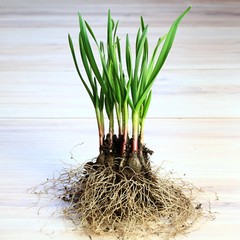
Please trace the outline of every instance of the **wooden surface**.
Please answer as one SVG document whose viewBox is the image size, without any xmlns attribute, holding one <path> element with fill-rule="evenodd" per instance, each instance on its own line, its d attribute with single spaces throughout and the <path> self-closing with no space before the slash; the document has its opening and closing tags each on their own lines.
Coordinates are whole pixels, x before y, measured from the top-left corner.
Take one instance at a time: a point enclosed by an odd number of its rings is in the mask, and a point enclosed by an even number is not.
<svg viewBox="0 0 240 240">
<path fill-rule="evenodd" d="M 104 39 L 105 33 L 107 9 L 111 9 L 113 17 L 120 20 L 119 33 L 123 37 L 128 31 L 132 37 L 136 32 L 141 14 L 150 27 L 149 37 L 151 47 L 157 41 L 157 37 L 165 33 L 173 20 L 189 5 L 194 6 L 181 24 L 171 53 L 154 87 L 152 104 L 146 126 L 146 144 L 156 152 L 152 159 L 155 164 L 162 165 L 167 171 L 174 170 L 178 175 L 200 187 L 211 189 L 218 193 L 219 201 L 212 204 L 212 211 L 217 212 L 215 221 L 205 223 L 199 230 L 178 239 L 198 240 L 203 239 L 235 240 L 240 239 L 239 229 L 240 225 L 240 138 L 240 2 L 236 0 L 214 0 L 162 1 L 156 0 L 142 1 L 107 1 L 59 0 L 47 1 L 21 0 L 0 0 L 0 182 L 0 240 L 33 239 L 45 240 L 50 239 L 90 239 L 85 235 L 72 231 L 74 227 L 70 223 L 55 215 L 51 216 L 55 208 L 54 203 L 38 212 L 38 207 L 34 206 L 37 197 L 27 193 L 27 189 L 43 181 L 64 166 L 63 162 L 74 164 L 70 157 L 70 151 L 75 145 L 80 144 L 74 151 L 74 156 L 81 162 L 97 155 L 97 130 L 91 103 L 81 85 L 74 68 L 67 43 L 67 34 L 71 33 L 76 40 L 78 25 L 76 14 L 78 10 L 89 21 L 99 38 Z M 41 200 L 48 202 L 48 198 Z"/>
</svg>

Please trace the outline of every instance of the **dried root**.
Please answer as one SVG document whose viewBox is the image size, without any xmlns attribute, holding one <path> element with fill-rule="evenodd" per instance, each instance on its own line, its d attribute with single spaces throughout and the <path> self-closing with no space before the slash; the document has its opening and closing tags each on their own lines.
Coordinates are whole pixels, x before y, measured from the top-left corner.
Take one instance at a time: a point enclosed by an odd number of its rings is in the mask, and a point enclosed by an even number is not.
<svg viewBox="0 0 240 240">
<path fill-rule="evenodd" d="M 179 180 L 166 177 L 159 178 L 157 172 L 152 171 L 137 174 L 128 167 L 120 171 L 115 171 L 111 166 L 107 167 L 93 162 L 88 162 L 84 166 L 67 169 L 56 179 L 48 180 L 44 187 L 47 192 L 57 193 L 57 197 L 67 202 L 67 206 L 63 210 L 65 217 L 70 218 L 78 226 L 83 227 L 88 233 L 103 234 L 112 234 L 119 237 L 134 238 L 146 237 L 146 235 L 155 234 L 161 235 L 164 239 L 168 239 L 181 233 L 185 233 L 189 229 L 202 213 L 201 205 L 195 202 L 194 197 L 194 193 L 195 189 L 191 185 Z"/>
</svg>

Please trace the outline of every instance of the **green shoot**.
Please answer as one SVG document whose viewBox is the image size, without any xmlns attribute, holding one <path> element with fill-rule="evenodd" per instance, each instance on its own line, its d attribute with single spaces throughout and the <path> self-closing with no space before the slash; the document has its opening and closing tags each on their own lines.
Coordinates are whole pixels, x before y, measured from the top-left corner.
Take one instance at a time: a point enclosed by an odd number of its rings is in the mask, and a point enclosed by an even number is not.
<svg viewBox="0 0 240 240">
<path fill-rule="evenodd" d="M 80 59 L 86 74 L 87 80 L 83 78 L 78 62 L 71 37 L 68 35 L 69 44 L 76 70 L 94 106 L 98 125 L 100 154 L 106 139 L 108 138 L 110 151 L 112 151 L 114 133 L 114 120 L 116 116 L 118 127 L 118 138 L 121 145 L 119 155 L 124 158 L 129 137 L 129 130 L 128 126 L 129 118 L 129 110 L 131 110 L 132 122 L 132 130 L 131 134 L 132 138 L 131 147 L 132 155 L 141 157 L 142 153 L 142 146 L 144 142 L 144 131 L 145 121 L 152 97 L 152 87 L 161 69 L 164 64 L 173 44 L 177 29 L 179 24 L 185 15 L 190 11 L 191 7 L 188 7 L 173 23 L 169 31 L 163 37 L 159 38 L 151 56 L 149 56 L 149 48 L 147 35 L 148 27 L 144 22 L 143 17 L 140 20 L 140 27 L 137 33 L 135 43 L 135 56 L 132 55 L 132 51 L 128 34 L 126 35 L 125 46 L 125 56 L 122 55 L 121 41 L 117 34 L 118 25 L 118 21 L 116 22 L 112 19 L 110 11 L 108 11 L 107 30 L 107 36 L 106 47 L 103 42 L 98 42 L 93 31 L 88 23 L 82 19 L 79 13 L 79 23 L 80 29 L 78 42 L 80 53 Z M 109 126 L 108 132 L 106 135 L 104 125 L 104 110 L 108 118 Z M 90 39 L 92 39 L 98 50 L 97 56 L 92 47 Z M 100 60 L 100 64 L 97 64 L 96 55 Z M 123 67 L 126 66 L 126 73 Z"/>
</svg>

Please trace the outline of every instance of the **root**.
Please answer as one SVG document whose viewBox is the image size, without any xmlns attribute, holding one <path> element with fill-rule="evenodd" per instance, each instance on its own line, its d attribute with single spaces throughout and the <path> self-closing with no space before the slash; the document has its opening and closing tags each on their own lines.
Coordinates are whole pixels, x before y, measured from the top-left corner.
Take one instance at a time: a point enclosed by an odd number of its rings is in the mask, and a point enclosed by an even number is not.
<svg viewBox="0 0 240 240">
<path fill-rule="evenodd" d="M 119 171 L 114 170 L 111 166 L 107 167 L 93 162 L 88 162 L 84 166 L 67 169 L 56 179 L 48 180 L 44 187 L 47 192 L 53 192 L 57 193 L 57 197 L 67 202 L 67 206 L 63 211 L 65 216 L 73 221 L 76 226 L 84 227 L 87 233 L 104 234 L 108 233 L 119 237 L 134 238 L 138 239 L 151 234 L 157 234 L 167 239 L 182 233 L 186 233 L 189 229 L 202 213 L 201 204 L 195 202 L 194 194 L 195 188 L 191 185 L 184 182 L 179 179 L 171 179 L 168 177 L 159 177 L 158 171 L 149 170 L 149 172 L 133 173 L 133 170 L 127 167 Z"/>
</svg>

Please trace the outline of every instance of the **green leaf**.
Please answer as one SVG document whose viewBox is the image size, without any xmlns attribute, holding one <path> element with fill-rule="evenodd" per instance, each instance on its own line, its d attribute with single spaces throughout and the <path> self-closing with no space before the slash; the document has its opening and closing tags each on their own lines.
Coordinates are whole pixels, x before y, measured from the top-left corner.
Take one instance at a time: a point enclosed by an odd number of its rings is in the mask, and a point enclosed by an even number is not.
<svg viewBox="0 0 240 240">
<path fill-rule="evenodd" d="M 132 65 L 132 57 L 130 43 L 128 33 L 126 36 L 126 55 L 125 53 L 126 57 L 126 65 L 129 79 L 132 79 L 133 77 L 132 68 L 133 70 Z"/>
<path fill-rule="evenodd" d="M 165 41 L 163 46 L 156 64 L 150 77 L 150 81 L 154 80 L 156 76 L 162 67 L 165 61 L 172 46 L 175 36 L 178 26 L 184 16 L 190 11 L 191 7 L 190 5 L 176 20 L 175 20 L 170 29 L 168 33 Z"/>
<path fill-rule="evenodd" d="M 131 83 L 131 79 L 129 79 L 128 83 L 127 81 L 127 86 L 124 88 L 126 88 L 126 92 L 124 102 L 128 102 L 128 103 L 132 110 L 134 108 L 133 104 L 129 96 L 130 95 Z"/>
<path fill-rule="evenodd" d="M 108 56 L 109 60 L 112 61 L 114 74 L 114 78 L 119 78 L 118 73 L 118 65 L 116 53 L 117 50 L 116 49 L 117 47 L 115 41 L 116 41 L 115 39 L 118 23 L 114 27 L 114 22 L 111 17 L 110 11 L 108 11 L 108 30 L 107 34 Z M 113 32 L 114 30 L 114 34 Z"/>
<path fill-rule="evenodd" d="M 117 36 L 116 44 L 117 44 L 118 59 L 118 60 L 121 66 L 120 70 L 121 74 L 123 72 L 122 65 L 121 50 L 120 40 Z"/>
<path fill-rule="evenodd" d="M 147 30 L 148 30 L 147 26 L 146 26 L 139 40 L 138 45 L 138 49 L 136 49 L 136 58 L 134 72 L 134 76 L 132 82 L 131 90 L 132 92 L 133 103 L 135 106 L 138 100 L 138 79 L 139 81 L 138 76 L 139 70 L 142 54 L 143 56 L 143 50 L 147 34 Z"/>
<path fill-rule="evenodd" d="M 152 96 L 152 92 L 151 90 L 147 97 L 146 102 L 143 107 L 142 119 L 145 119 L 148 111 L 149 109 L 149 108 L 151 101 Z"/>
<path fill-rule="evenodd" d="M 142 31 L 144 31 L 145 25 L 143 17 L 141 16 L 140 18 Z"/>
<path fill-rule="evenodd" d="M 137 56 L 137 50 L 139 47 L 139 42 L 141 33 L 141 29 L 139 28 L 137 33 L 135 45 L 136 53 Z"/>
<path fill-rule="evenodd" d="M 145 89 L 145 88 L 147 84 L 147 72 L 148 74 L 147 69 L 148 71 L 147 66 L 147 58 L 144 58 L 143 61 L 141 68 L 141 75 L 139 81 L 138 90 L 137 88 L 138 94 L 136 95 L 140 96 L 141 96 L 141 95 Z"/>
<path fill-rule="evenodd" d="M 94 93 L 95 107 L 99 109 L 100 110 L 99 106 L 99 102 L 98 91 L 96 78 L 94 76 L 94 87 L 95 85 L 94 89 Z"/>
<path fill-rule="evenodd" d="M 79 20 L 80 28 L 80 32 L 83 43 L 84 48 L 89 62 L 94 73 L 97 79 L 101 86 L 103 86 L 104 83 L 103 82 L 102 77 L 100 73 L 94 57 L 91 46 L 89 40 L 86 30 L 85 22 L 83 20 L 80 14 L 79 15 Z"/>
<path fill-rule="evenodd" d="M 117 21 L 114 29 L 113 39 L 116 39 L 116 35 L 118 27 L 119 21 Z"/>
<path fill-rule="evenodd" d="M 159 38 L 156 46 L 154 50 L 151 58 L 149 62 L 148 73 L 148 78 L 149 78 L 152 72 L 154 65 L 156 61 L 157 53 L 159 49 L 161 44 L 165 39 L 167 35 L 167 34 L 163 36 L 164 37 Z"/>
<path fill-rule="evenodd" d="M 102 88 L 100 92 L 100 96 L 99 107 L 100 111 L 102 111 L 104 106 L 104 102 L 105 96 Z"/>
<path fill-rule="evenodd" d="M 87 28 L 92 37 L 97 45 L 98 45 L 98 43 L 94 34 L 89 24 L 85 21 L 84 21 Z"/>
<path fill-rule="evenodd" d="M 82 76 L 80 72 L 76 58 L 76 57 L 73 44 L 70 34 L 68 34 L 68 40 L 69 44 L 73 59 L 75 67 L 80 78 L 82 82 L 90 97 L 95 107 L 94 100 L 93 96 L 88 86 Z"/>
<path fill-rule="evenodd" d="M 190 11 L 191 7 L 189 7 L 175 20 L 170 29 L 168 33 L 165 41 L 161 51 L 159 57 L 155 66 L 145 89 L 141 96 L 139 96 L 137 104 L 134 106 L 136 106 L 136 110 L 139 110 L 144 100 L 148 94 L 154 82 L 156 76 L 160 70 L 165 61 L 168 54 L 170 50 L 179 24 L 184 16 Z"/>
<path fill-rule="evenodd" d="M 79 41 L 80 53 L 82 61 L 84 67 L 89 81 L 93 91 L 94 91 L 94 86 L 95 88 L 94 84 L 91 70 L 89 66 L 88 61 L 86 57 L 86 53 L 84 48 L 83 45 L 82 40 L 80 36 L 80 33 L 79 36 Z"/>
</svg>

